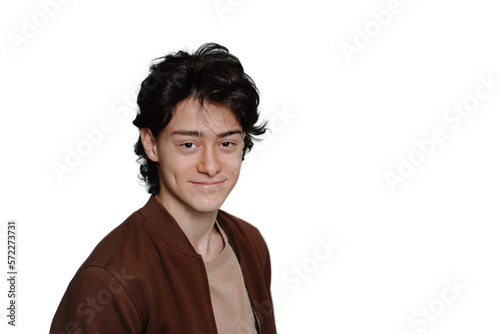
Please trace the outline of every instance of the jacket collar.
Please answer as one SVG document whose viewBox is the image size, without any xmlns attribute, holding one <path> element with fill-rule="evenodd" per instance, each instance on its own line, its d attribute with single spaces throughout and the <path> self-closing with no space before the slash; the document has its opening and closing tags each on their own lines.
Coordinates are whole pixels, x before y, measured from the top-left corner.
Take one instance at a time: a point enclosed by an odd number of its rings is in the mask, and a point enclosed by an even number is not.
<svg viewBox="0 0 500 334">
<path fill-rule="evenodd" d="M 148 201 L 139 211 L 139 213 L 146 217 L 149 222 L 158 230 L 162 238 L 168 243 L 176 248 L 183 253 L 192 257 L 201 258 L 201 255 L 198 254 L 183 231 L 173 217 L 160 202 L 156 199 L 154 195 L 151 195 Z M 240 260 L 240 258 L 229 223 L 224 217 L 225 215 L 220 215 L 222 210 L 218 210 L 217 219 L 227 236 L 229 242 L 237 256 L 238 260 Z"/>
</svg>

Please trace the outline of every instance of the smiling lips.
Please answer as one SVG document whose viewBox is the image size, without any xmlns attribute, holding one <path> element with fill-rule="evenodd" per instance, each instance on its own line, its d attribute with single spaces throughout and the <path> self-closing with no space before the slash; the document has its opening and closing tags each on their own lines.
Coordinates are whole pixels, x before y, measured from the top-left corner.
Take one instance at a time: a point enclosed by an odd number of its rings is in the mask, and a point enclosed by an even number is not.
<svg viewBox="0 0 500 334">
<path fill-rule="evenodd" d="M 221 180 L 223 181 L 209 182 L 198 182 L 190 181 L 195 185 L 200 186 L 206 188 L 216 188 L 221 185 L 222 185 L 223 182 L 225 182 L 225 180 Z"/>
</svg>

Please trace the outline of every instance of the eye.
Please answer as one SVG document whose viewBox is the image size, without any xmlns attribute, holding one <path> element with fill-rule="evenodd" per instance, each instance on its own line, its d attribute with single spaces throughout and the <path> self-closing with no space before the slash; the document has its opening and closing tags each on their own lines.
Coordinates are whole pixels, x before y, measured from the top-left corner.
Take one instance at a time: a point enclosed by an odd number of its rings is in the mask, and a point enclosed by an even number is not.
<svg viewBox="0 0 500 334">
<path fill-rule="evenodd" d="M 193 147 L 194 144 L 192 142 L 188 142 L 183 144 L 182 145 L 182 146 L 189 149 Z"/>
<path fill-rule="evenodd" d="M 226 148 L 228 148 L 234 145 L 234 143 L 230 142 L 223 142 L 221 145 Z"/>
</svg>

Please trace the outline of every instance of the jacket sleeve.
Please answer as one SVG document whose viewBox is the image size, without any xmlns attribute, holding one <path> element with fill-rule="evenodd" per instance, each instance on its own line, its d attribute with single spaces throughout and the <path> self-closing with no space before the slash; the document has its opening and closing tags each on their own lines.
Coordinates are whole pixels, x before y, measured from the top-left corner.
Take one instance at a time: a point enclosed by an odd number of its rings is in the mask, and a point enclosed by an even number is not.
<svg viewBox="0 0 500 334">
<path fill-rule="evenodd" d="M 267 245 L 265 245 L 265 256 L 264 275 L 267 289 L 270 291 L 271 287 L 271 261 L 269 251 L 267 247 Z"/>
<path fill-rule="evenodd" d="M 118 271 L 109 271 L 103 267 L 89 266 L 78 272 L 70 283 L 62 299 L 53 319 L 50 331 L 51 334 L 71 333 L 75 334 L 80 333 L 140 333 L 141 329 L 140 320 L 135 307 L 127 292 L 127 282 L 134 277 L 121 275 Z"/>
<path fill-rule="evenodd" d="M 256 247 L 256 251 L 259 259 L 266 284 L 267 289 L 270 290 L 271 282 L 271 262 L 269 250 L 265 241 L 262 235 L 259 230 L 255 228 L 255 233 L 252 244 Z"/>
</svg>

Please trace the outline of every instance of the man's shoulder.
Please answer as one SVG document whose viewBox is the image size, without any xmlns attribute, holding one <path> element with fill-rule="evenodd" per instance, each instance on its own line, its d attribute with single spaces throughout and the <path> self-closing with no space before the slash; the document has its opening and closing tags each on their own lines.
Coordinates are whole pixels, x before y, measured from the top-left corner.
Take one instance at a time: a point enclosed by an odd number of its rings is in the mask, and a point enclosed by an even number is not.
<svg viewBox="0 0 500 334">
<path fill-rule="evenodd" d="M 95 247 L 81 267 L 79 271 L 89 267 L 94 266 L 111 269 L 117 266 L 124 265 L 122 262 L 141 261 L 137 258 L 142 256 L 142 252 L 137 252 L 137 248 L 144 240 L 145 229 L 147 229 L 147 219 L 141 213 L 141 209 L 134 212 L 105 236 Z"/>
</svg>

